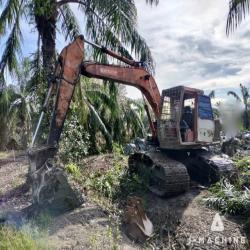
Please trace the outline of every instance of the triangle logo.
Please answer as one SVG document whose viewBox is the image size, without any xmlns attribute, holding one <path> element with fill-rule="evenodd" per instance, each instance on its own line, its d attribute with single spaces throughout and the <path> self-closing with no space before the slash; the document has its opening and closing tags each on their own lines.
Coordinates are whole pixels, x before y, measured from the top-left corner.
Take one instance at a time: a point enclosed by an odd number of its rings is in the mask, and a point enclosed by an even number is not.
<svg viewBox="0 0 250 250">
<path fill-rule="evenodd" d="M 224 227 L 223 222 L 220 215 L 218 214 L 220 213 L 216 213 L 213 220 L 211 227 L 211 231 L 217 232 L 221 232 L 224 231 Z"/>
</svg>

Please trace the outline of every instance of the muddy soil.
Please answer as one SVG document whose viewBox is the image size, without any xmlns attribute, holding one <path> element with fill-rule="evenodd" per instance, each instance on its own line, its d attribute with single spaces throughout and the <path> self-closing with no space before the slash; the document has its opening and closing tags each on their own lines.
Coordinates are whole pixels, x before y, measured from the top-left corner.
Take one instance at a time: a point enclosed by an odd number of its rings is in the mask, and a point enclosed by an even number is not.
<svg viewBox="0 0 250 250">
<path fill-rule="evenodd" d="M 216 211 L 204 207 L 201 203 L 202 198 L 208 195 L 207 190 L 193 183 L 190 191 L 182 195 L 167 199 L 161 199 L 149 193 L 144 194 L 145 205 L 148 216 L 153 222 L 155 230 L 155 235 L 144 245 L 137 244 L 131 241 L 123 232 L 122 227 L 116 219 L 116 216 L 109 213 L 94 203 L 89 201 L 88 196 L 85 203 L 79 208 L 61 215 L 53 218 L 48 228 L 48 236 L 47 240 L 49 245 L 52 249 L 146 249 L 236 249 L 248 249 L 246 242 L 246 236 L 243 230 L 242 221 L 238 218 L 233 218 L 221 216 L 224 227 L 224 231 L 216 232 L 212 231 L 211 227 Z M 19 156 L 14 158 L 9 156 L 4 159 L 1 155 L 0 160 L 0 213 L 12 211 L 20 211 L 31 204 L 30 193 L 25 186 L 25 181 L 28 168 L 28 160 L 23 156 Z M 86 158 L 85 163 L 93 169 L 107 168 L 113 156 L 111 155 Z"/>
</svg>

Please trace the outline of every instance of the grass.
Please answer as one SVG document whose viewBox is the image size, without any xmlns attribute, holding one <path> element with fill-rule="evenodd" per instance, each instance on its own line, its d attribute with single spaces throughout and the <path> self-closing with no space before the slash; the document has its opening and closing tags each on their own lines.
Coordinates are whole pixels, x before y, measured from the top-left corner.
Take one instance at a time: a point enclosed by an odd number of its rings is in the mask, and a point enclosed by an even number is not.
<svg viewBox="0 0 250 250">
<path fill-rule="evenodd" d="M 16 157 L 25 153 L 25 151 L 23 151 L 19 150 L 21 151 L 11 150 L 9 151 L 1 151 L 0 154 L 0 160 L 11 158 Z"/>
<path fill-rule="evenodd" d="M 28 229 L 29 228 L 24 228 L 21 230 L 17 230 L 11 227 L 5 226 L 4 226 L 0 228 L 0 249 L 3 250 L 42 250 L 49 249 L 43 245 L 46 245 L 44 244 L 43 244 L 41 239 L 38 240 L 33 238 L 34 231 L 33 230 L 32 235 Z"/>
<path fill-rule="evenodd" d="M 115 222 L 113 219 L 109 218 L 109 222 L 105 229 L 106 230 L 97 231 L 89 237 L 89 241 L 91 249 L 96 250 L 108 249 L 115 250 L 121 249 L 120 244 L 121 246 L 121 240 L 122 238 L 120 230 L 120 221 L 116 219 Z"/>
<path fill-rule="evenodd" d="M 0 226 L 0 249 L 3 250 L 46 250 L 50 249 L 47 242 L 47 231 L 48 225 L 53 221 L 50 215 L 46 213 L 40 213 L 36 218 L 23 225 L 18 229 L 13 226 L 8 226 L 6 225 Z"/>
</svg>

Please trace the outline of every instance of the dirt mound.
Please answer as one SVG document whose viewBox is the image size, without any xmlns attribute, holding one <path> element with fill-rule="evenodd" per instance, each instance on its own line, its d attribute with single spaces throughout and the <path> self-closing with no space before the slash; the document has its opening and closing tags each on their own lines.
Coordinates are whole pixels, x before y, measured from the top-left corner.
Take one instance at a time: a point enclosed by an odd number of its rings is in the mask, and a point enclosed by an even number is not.
<svg viewBox="0 0 250 250">
<path fill-rule="evenodd" d="M 85 166 L 87 171 L 92 172 L 101 172 L 106 171 L 112 167 L 114 158 L 113 155 L 114 154 L 102 154 L 104 155 L 90 156 L 85 158 L 82 162 L 84 166 Z"/>
</svg>

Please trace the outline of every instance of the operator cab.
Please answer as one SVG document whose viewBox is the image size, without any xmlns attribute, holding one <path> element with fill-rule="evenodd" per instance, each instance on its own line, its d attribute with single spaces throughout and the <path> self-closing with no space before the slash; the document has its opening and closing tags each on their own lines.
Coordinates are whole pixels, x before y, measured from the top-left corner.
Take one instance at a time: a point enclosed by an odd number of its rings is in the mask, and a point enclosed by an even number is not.
<svg viewBox="0 0 250 250">
<path fill-rule="evenodd" d="M 192 148 L 196 147 L 198 148 L 219 141 L 219 122 L 214 120 L 212 107 L 210 98 L 204 95 L 204 91 L 197 89 L 180 86 L 168 89 L 167 89 L 168 90 L 163 90 L 161 104 L 161 116 L 158 122 L 158 138 L 161 148 L 172 149 Z"/>
</svg>

